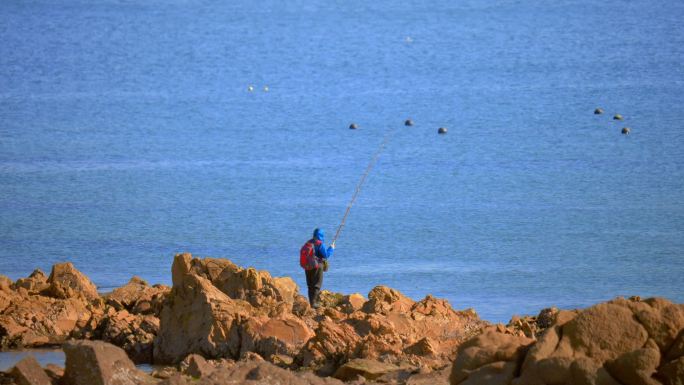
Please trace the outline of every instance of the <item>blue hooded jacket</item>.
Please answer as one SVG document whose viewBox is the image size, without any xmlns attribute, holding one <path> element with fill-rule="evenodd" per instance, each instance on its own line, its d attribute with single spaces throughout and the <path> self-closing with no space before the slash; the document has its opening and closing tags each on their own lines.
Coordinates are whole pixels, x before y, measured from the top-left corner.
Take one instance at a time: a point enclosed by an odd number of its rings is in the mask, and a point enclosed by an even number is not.
<svg viewBox="0 0 684 385">
<path fill-rule="evenodd" d="M 313 234 L 313 240 L 320 240 L 321 244 L 315 247 L 315 253 L 318 258 L 327 259 L 333 255 L 334 249 L 330 246 L 326 249 L 324 245 L 324 232 L 322 229 L 316 228 Z"/>
</svg>

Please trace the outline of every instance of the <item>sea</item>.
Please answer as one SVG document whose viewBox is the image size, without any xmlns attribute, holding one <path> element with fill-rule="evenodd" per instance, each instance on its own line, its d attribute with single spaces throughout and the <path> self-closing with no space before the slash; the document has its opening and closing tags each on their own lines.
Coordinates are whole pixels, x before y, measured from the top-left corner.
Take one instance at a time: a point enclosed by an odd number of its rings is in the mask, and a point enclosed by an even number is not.
<svg viewBox="0 0 684 385">
<path fill-rule="evenodd" d="M 171 264 L 176 253 L 223 258 L 294 279 L 306 294 L 298 250 L 319 226 L 330 243 L 371 159 L 386 140 L 341 230 L 323 287 L 334 292 L 367 294 L 375 285 L 387 285 L 418 301 L 429 294 L 446 299 L 457 309 L 474 308 L 485 321 L 506 322 L 514 315 L 536 314 L 545 307 L 581 308 L 619 296 L 661 296 L 680 303 L 684 300 L 684 2 L 660 0 L 504 0 L 366 1 L 354 0 L 232 1 L 188 0 L 5 0 L 0 2 L 0 273 L 16 280 L 39 268 L 49 274 L 52 264 L 70 261 L 106 293 L 137 275 L 151 283 L 171 284 Z"/>
</svg>

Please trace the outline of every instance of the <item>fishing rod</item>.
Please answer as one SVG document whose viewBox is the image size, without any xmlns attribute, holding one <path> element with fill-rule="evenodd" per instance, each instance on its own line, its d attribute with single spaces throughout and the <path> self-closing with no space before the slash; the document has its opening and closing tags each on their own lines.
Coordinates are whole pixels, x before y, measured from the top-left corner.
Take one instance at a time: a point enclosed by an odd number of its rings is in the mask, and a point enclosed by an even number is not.
<svg viewBox="0 0 684 385">
<path fill-rule="evenodd" d="M 382 142 L 371 159 L 364 173 L 358 183 L 354 193 L 351 200 L 347 206 L 341 222 L 337 229 L 334 237 L 331 243 L 334 245 L 342 230 L 345 224 L 346 220 L 355 201 L 367 177 L 374 166 L 377 160 L 384 149 L 389 142 L 392 135 L 393 137 L 394 129 L 386 134 Z"/>
</svg>

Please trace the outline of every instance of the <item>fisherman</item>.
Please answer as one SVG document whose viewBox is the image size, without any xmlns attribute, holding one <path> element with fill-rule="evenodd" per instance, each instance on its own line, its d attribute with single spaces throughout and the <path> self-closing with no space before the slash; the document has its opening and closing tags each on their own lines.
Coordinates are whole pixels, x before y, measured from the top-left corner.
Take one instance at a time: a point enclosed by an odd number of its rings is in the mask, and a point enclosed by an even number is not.
<svg viewBox="0 0 684 385">
<path fill-rule="evenodd" d="M 308 296 L 310 305 L 314 308 L 321 307 L 318 298 L 323 282 L 323 272 L 327 270 L 327 259 L 332 256 L 335 246 L 334 242 L 326 249 L 324 245 L 324 232 L 321 228 L 316 228 L 313 233 L 313 238 L 306 242 L 300 251 L 300 266 L 305 269 L 306 279 L 308 290 Z"/>
</svg>

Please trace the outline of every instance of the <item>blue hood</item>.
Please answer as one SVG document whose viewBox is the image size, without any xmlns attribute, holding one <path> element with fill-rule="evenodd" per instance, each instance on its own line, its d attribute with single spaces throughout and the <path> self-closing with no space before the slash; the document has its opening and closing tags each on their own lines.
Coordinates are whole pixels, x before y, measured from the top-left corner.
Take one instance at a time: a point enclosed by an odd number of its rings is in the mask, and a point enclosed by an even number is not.
<svg viewBox="0 0 684 385">
<path fill-rule="evenodd" d="M 316 228 L 313 233 L 313 238 L 322 241 L 320 242 L 324 242 L 324 232 L 322 229 Z"/>
</svg>

